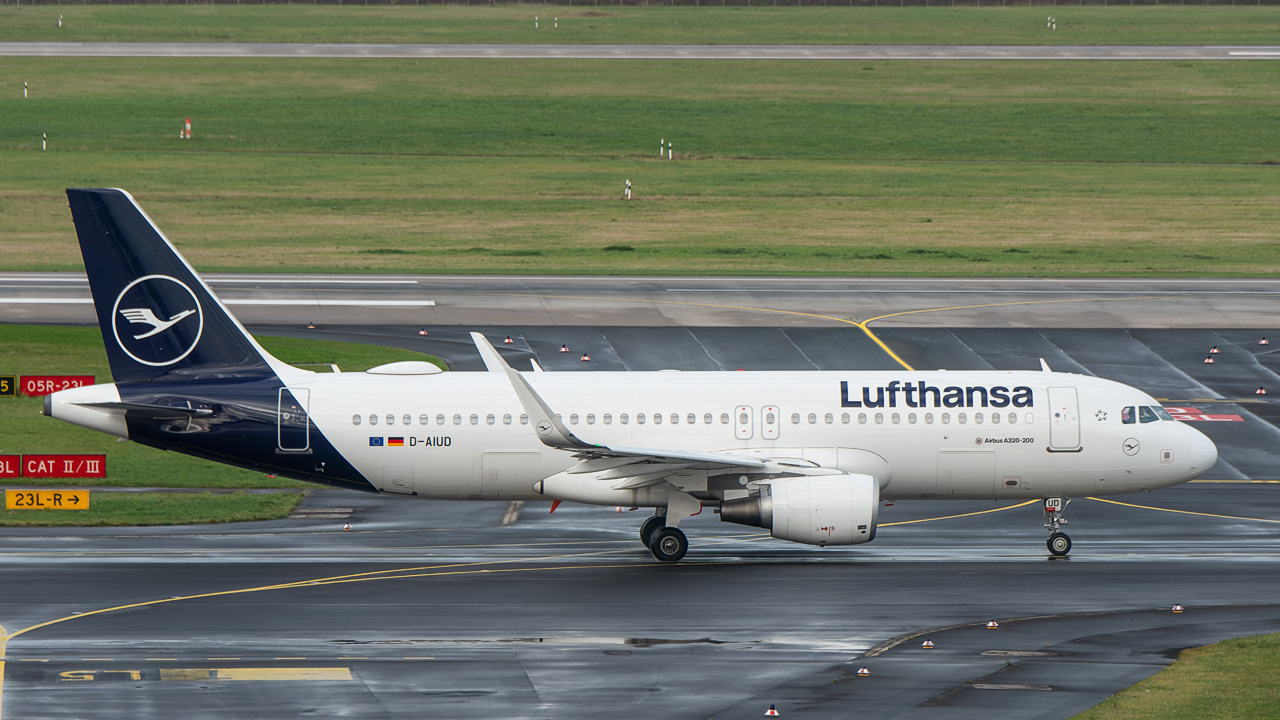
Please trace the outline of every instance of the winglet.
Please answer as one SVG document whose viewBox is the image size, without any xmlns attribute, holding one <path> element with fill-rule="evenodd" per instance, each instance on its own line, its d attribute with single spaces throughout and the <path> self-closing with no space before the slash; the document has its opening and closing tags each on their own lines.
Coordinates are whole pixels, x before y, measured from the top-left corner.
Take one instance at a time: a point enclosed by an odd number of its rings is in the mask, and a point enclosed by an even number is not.
<svg viewBox="0 0 1280 720">
<path fill-rule="evenodd" d="M 489 372 L 505 372 L 523 408 L 528 415 L 540 441 L 550 447 L 568 450 L 598 450 L 602 448 L 582 441 L 566 428 L 556 415 L 520 374 L 509 366 L 482 334 L 471 332 L 471 337 L 483 359 Z"/>
<path fill-rule="evenodd" d="M 531 358 L 530 363 L 534 372 L 545 372 L 541 365 L 537 362 L 536 358 Z"/>
<path fill-rule="evenodd" d="M 488 372 L 504 372 L 509 367 L 489 341 L 481 333 L 471 332 L 470 335 L 483 361 Z"/>
<path fill-rule="evenodd" d="M 1047 372 L 1052 372 L 1048 364 L 1044 358 L 1040 358 L 1039 360 L 1042 371 Z"/>
</svg>

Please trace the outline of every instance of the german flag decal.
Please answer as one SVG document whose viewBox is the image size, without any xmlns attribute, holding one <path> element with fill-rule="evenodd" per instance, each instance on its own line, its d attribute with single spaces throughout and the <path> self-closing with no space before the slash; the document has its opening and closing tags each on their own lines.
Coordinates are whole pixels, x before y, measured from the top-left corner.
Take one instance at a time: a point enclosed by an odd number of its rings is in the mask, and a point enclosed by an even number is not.
<svg viewBox="0 0 1280 720">
<path fill-rule="evenodd" d="M 387 442 L 388 447 L 404 447 L 404 437 L 388 437 Z"/>
</svg>

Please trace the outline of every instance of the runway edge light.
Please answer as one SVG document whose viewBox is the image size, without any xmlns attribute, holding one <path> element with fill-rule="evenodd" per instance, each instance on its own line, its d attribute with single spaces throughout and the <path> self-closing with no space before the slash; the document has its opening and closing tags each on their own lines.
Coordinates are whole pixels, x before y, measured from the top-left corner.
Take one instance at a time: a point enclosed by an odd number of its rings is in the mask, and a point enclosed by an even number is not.
<svg viewBox="0 0 1280 720">
<path fill-rule="evenodd" d="M 921 647 L 924 649 L 930 649 L 934 648 L 934 644 L 929 638 L 923 641 Z"/>
<path fill-rule="evenodd" d="M 994 630 L 999 629 L 999 625 L 997 621 L 992 620 L 986 623 L 986 628 L 990 630 Z"/>
<path fill-rule="evenodd" d="M 1171 609 L 1172 612 L 1176 614 L 1182 613 L 1184 610 L 1183 606 L 1179 604 L 1175 604 Z"/>
<path fill-rule="evenodd" d="M 861 666 L 857 671 L 857 676 L 862 677 L 866 677 L 871 675 L 870 669 L 865 666 Z"/>
<path fill-rule="evenodd" d="M 777 710 L 775 705 L 771 704 L 768 710 L 763 714 L 766 716 L 780 716 L 780 714 Z"/>
</svg>

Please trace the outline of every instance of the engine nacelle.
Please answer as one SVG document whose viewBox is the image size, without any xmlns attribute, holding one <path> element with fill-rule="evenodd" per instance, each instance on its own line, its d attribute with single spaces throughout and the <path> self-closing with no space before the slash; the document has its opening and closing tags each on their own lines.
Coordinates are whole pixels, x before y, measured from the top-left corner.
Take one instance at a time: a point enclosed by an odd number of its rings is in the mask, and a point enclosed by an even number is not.
<svg viewBox="0 0 1280 720">
<path fill-rule="evenodd" d="M 723 501 L 720 513 L 722 521 L 771 529 L 772 537 L 819 546 L 860 544 L 875 538 L 879 504 L 879 482 L 873 476 L 858 474 L 839 474 L 785 478 L 762 483 L 760 496 Z"/>
</svg>

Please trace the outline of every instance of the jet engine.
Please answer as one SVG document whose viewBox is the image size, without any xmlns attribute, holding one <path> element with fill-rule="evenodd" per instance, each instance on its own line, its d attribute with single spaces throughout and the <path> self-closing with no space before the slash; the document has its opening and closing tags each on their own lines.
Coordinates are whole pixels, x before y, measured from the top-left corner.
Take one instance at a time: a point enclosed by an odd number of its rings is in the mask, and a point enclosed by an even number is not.
<svg viewBox="0 0 1280 720">
<path fill-rule="evenodd" d="M 720 515 L 722 521 L 770 529 L 772 537 L 819 546 L 860 544 L 875 538 L 879 503 L 879 483 L 875 477 L 862 474 L 836 474 L 830 475 L 791 477 L 762 482 L 759 495 L 725 501 L 721 504 Z"/>
</svg>

